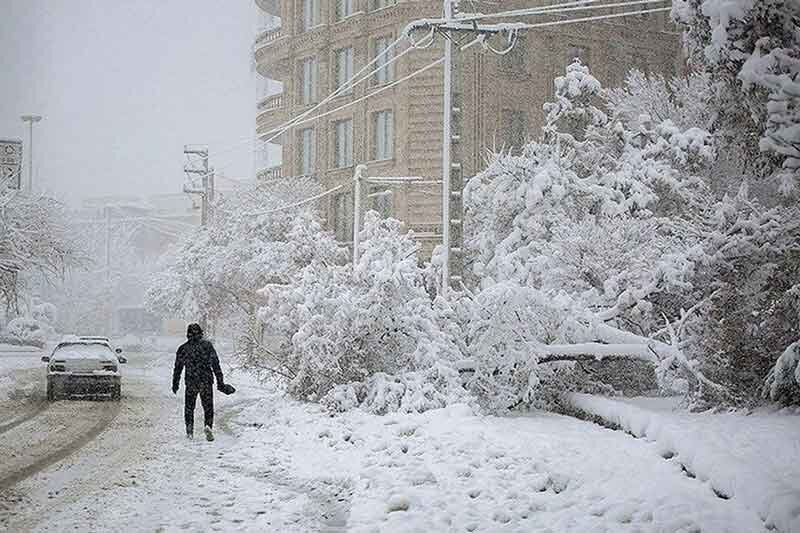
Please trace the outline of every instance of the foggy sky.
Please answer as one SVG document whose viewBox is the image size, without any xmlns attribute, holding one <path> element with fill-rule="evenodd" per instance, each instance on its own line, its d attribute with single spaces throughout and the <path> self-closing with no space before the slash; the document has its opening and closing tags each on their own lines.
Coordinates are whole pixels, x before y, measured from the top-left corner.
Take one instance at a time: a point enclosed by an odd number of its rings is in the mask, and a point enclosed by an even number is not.
<svg viewBox="0 0 800 533">
<path fill-rule="evenodd" d="M 0 0 L 0 136 L 27 140 L 27 126 L 20 121 L 20 114 L 37 113 L 45 117 L 34 129 L 35 183 L 42 188 L 72 201 L 84 196 L 121 193 L 179 192 L 183 183 L 183 144 L 192 143 L 210 144 L 212 164 L 230 177 L 252 177 L 254 168 L 252 139 L 255 129 L 256 74 L 251 67 L 251 47 L 259 21 L 253 0 Z"/>
</svg>

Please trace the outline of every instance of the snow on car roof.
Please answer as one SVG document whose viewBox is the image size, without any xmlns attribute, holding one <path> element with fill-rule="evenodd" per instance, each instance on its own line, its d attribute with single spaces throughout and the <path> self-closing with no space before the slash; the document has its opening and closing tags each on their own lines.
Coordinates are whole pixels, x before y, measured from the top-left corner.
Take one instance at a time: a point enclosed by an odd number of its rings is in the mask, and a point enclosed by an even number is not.
<svg viewBox="0 0 800 533">
<path fill-rule="evenodd" d="M 114 359 L 114 355 L 108 346 L 102 343 L 90 342 L 71 342 L 59 344 L 55 349 L 52 358 L 67 359 L 104 358 Z"/>
</svg>

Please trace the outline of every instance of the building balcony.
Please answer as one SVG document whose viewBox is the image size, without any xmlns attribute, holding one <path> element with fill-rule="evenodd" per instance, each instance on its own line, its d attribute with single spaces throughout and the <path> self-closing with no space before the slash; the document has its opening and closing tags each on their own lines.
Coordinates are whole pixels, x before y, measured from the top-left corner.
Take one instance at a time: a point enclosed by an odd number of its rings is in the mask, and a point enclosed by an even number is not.
<svg viewBox="0 0 800 533">
<path fill-rule="evenodd" d="M 284 95 L 282 92 L 275 94 L 266 96 L 258 102 L 257 107 L 258 113 L 265 111 L 269 111 L 282 108 L 284 105 Z"/>
<path fill-rule="evenodd" d="M 281 0 L 255 0 L 256 5 L 263 11 L 271 15 L 279 17 L 281 16 Z"/>
<path fill-rule="evenodd" d="M 279 165 L 263 169 L 257 172 L 256 179 L 257 177 L 257 181 L 268 181 L 283 178 L 282 170 L 282 166 Z"/>
<path fill-rule="evenodd" d="M 289 120 L 289 107 L 284 92 L 264 97 L 257 105 L 256 127 L 257 135 L 261 136 L 265 136 L 272 130 L 280 126 Z M 279 137 L 271 141 L 277 144 L 281 144 L 281 138 Z"/>
<path fill-rule="evenodd" d="M 288 70 L 282 68 L 288 66 L 288 47 L 283 45 L 288 42 L 288 35 L 280 25 L 279 27 L 269 28 L 258 33 L 254 42 L 254 55 L 257 71 L 262 75 L 268 78 L 277 79 L 288 74 Z"/>
</svg>

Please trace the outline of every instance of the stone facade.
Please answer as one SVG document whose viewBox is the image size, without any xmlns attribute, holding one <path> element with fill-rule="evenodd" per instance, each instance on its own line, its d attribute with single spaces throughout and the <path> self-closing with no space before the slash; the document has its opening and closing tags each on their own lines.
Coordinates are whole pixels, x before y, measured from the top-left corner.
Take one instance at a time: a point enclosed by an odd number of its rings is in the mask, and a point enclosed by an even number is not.
<svg viewBox="0 0 800 533">
<path fill-rule="evenodd" d="M 632 66 L 673 76 L 682 70 L 683 61 L 679 34 L 669 21 L 667 12 L 641 16 L 554 26 L 526 31 L 512 52 L 500 57 L 478 46 L 456 53 L 454 92 L 453 186 L 457 191 L 463 180 L 481 170 L 491 149 L 514 148 L 537 136 L 544 119 L 542 105 L 553 96 L 553 81 L 574 57 L 579 57 L 605 86 L 618 85 Z M 443 71 L 441 64 L 391 88 L 372 79 L 335 98 L 313 114 L 354 104 L 311 122 L 301 124 L 273 141 L 281 145 L 282 164 L 261 173 L 267 179 L 300 175 L 308 170 L 319 178 L 326 189 L 352 180 L 355 164 L 366 163 L 369 176 L 417 176 L 433 179 L 441 178 Z M 270 131 L 303 112 L 336 89 L 337 51 L 352 47 L 352 72 L 357 72 L 375 56 L 379 37 L 393 41 L 412 19 L 441 16 L 442 0 L 352 0 L 352 14 L 340 20 L 336 0 L 273 0 L 256 0 L 257 5 L 276 18 L 274 26 L 258 34 L 254 52 L 258 73 L 283 83 L 283 91 L 266 97 L 258 103 L 257 132 L 262 139 L 270 138 Z M 419 233 L 429 252 L 441 237 L 441 200 L 436 186 L 394 186 L 391 194 L 368 199 L 365 207 L 389 211 Z M 341 197 L 331 199 L 324 211 L 331 226 L 343 241 L 349 241 L 352 229 L 352 192 L 343 192 Z M 443 57 L 440 41 L 433 47 L 408 53 L 393 64 L 389 84 Z M 375 158 L 375 113 L 387 110 L 393 113 L 393 150 L 390 158 Z M 343 159 L 336 154 L 336 123 L 352 119 L 352 159 Z M 316 94 L 310 99 L 303 94 L 304 60 L 316 58 Z M 304 160 L 302 129 L 313 128 L 313 165 Z M 462 3 L 481 13 L 497 10 L 497 2 L 475 2 Z M 540 2 L 503 1 L 502 10 L 535 6 Z M 558 21 L 553 17 L 525 17 L 528 22 Z M 594 16 L 601 11 L 572 12 L 569 17 Z M 401 54 L 409 45 L 403 42 L 394 55 Z M 456 213 L 460 207 L 457 197 L 452 207 Z M 456 239 L 460 228 L 453 228 Z"/>
</svg>

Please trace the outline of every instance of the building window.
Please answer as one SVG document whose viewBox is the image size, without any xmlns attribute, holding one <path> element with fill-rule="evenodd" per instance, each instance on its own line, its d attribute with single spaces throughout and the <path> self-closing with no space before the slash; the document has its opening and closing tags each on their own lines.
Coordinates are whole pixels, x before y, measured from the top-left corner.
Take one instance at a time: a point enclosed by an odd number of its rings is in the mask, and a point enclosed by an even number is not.
<svg viewBox="0 0 800 533">
<path fill-rule="evenodd" d="M 336 0 L 335 17 L 335 21 L 340 21 L 352 15 L 353 13 L 353 0 Z"/>
<path fill-rule="evenodd" d="M 525 63 L 525 37 L 519 34 L 513 49 L 501 57 L 501 69 L 516 76 L 522 76 L 526 74 Z"/>
<path fill-rule="evenodd" d="M 353 48 L 351 47 L 340 49 L 335 51 L 335 71 L 334 76 L 335 84 L 335 88 L 338 89 L 344 86 L 350 81 L 353 75 Z M 339 94 L 349 94 L 353 88 L 349 87 Z"/>
<path fill-rule="evenodd" d="M 308 105 L 316 102 L 317 96 L 317 86 L 318 68 L 316 58 L 307 58 L 301 62 L 301 76 L 302 80 L 301 87 L 301 101 L 303 105 Z"/>
<path fill-rule="evenodd" d="M 372 117 L 373 137 L 373 145 L 372 160 L 382 160 L 394 158 L 394 143 L 393 112 L 390 110 L 384 110 L 373 113 Z"/>
<path fill-rule="evenodd" d="M 396 0 L 370 0 L 371 10 L 377 10 L 396 5 Z"/>
<path fill-rule="evenodd" d="M 384 84 L 390 82 L 393 77 L 393 65 L 389 64 L 394 55 L 393 50 L 389 48 L 392 42 L 390 36 L 382 36 L 375 39 L 374 52 L 377 59 L 376 64 L 376 71 L 374 75 L 373 80 L 376 85 Z"/>
<path fill-rule="evenodd" d="M 393 206 L 393 191 L 383 186 L 372 186 L 369 191 L 369 195 L 372 201 L 371 206 L 373 210 L 380 214 L 383 219 L 392 216 Z"/>
<path fill-rule="evenodd" d="M 334 167 L 339 168 L 349 167 L 353 165 L 353 123 L 351 119 L 334 122 Z"/>
<path fill-rule="evenodd" d="M 299 160 L 299 174 L 302 176 L 313 175 L 315 168 L 315 151 L 314 132 L 313 128 L 306 128 L 299 131 L 299 145 L 300 149 Z"/>
<path fill-rule="evenodd" d="M 505 148 L 521 148 L 526 143 L 527 135 L 527 116 L 525 112 L 520 110 L 503 109 L 501 114 L 503 127 L 504 142 Z"/>
<path fill-rule="evenodd" d="M 352 242 L 353 232 L 353 201 L 352 192 L 338 194 L 334 198 L 334 212 L 333 214 L 334 222 L 333 226 L 336 239 L 342 242 Z"/>
<path fill-rule="evenodd" d="M 570 45 L 567 49 L 566 64 L 568 65 L 573 63 L 576 59 L 580 60 L 581 64 L 588 66 L 589 64 L 588 50 L 584 47 L 579 46 L 575 45 Z"/>
<path fill-rule="evenodd" d="M 308 31 L 318 25 L 320 20 L 320 0 L 302 0 L 303 4 L 303 9 L 302 13 L 303 19 L 303 27 L 304 31 Z"/>
</svg>

